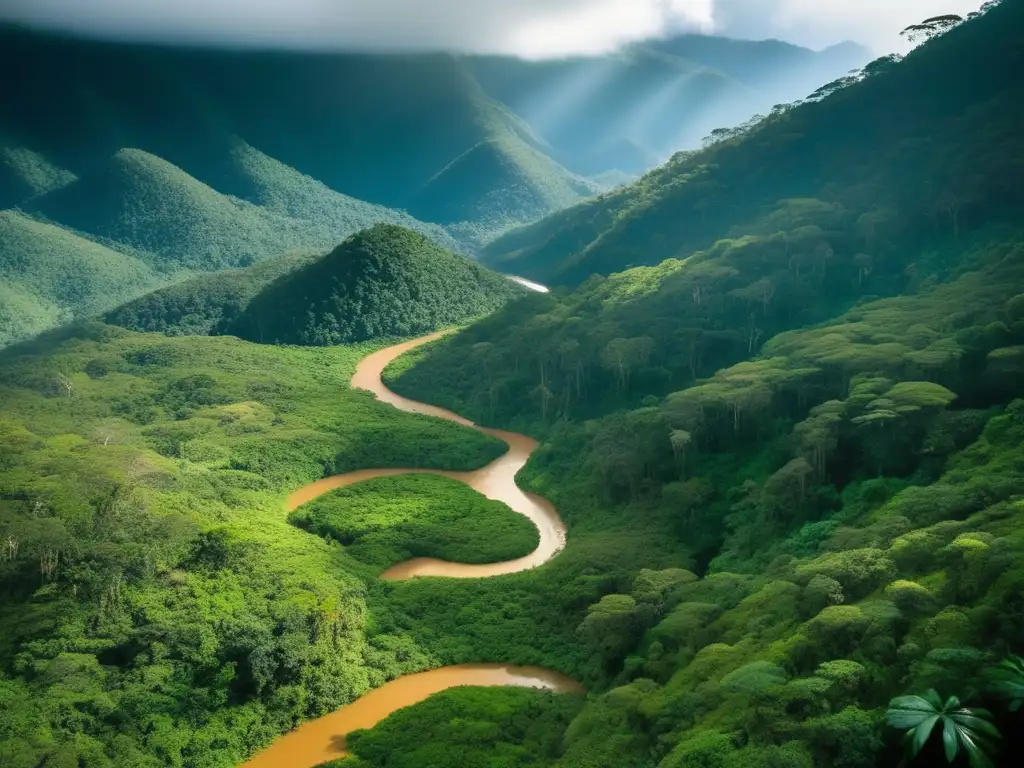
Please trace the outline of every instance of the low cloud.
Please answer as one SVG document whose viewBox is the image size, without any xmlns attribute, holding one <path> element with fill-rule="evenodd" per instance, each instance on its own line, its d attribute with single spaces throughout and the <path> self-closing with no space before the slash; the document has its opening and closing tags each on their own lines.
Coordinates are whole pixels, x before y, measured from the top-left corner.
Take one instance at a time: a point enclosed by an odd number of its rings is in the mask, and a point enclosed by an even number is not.
<svg viewBox="0 0 1024 768">
<path fill-rule="evenodd" d="M 630 42 L 680 31 L 699 31 L 753 39 L 778 38 L 817 48 L 852 38 L 885 53 L 900 46 L 899 30 L 930 15 L 971 12 L 981 0 L 0 0 L 0 18 L 105 37 L 225 45 L 324 50 L 398 51 L 437 51 L 514 54 L 530 58 L 607 52 Z"/>
<path fill-rule="evenodd" d="M 446 51 L 514 54 L 530 58 L 606 52 L 629 42 L 680 29 L 710 29 L 713 0 L 3 0 L 0 18 L 108 37 L 291 48 L 390 51 Z"/>
</svg>

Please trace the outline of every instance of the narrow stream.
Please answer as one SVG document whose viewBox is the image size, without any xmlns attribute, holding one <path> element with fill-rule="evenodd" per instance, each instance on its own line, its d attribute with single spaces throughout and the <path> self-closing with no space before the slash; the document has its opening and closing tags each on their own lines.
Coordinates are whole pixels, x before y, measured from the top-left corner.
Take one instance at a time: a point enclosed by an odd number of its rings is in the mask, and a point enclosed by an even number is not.
<svg viewBox="0 0 1024 768">
<path fill-rule="evenodd" d="M 326 478 L 298 489 L 286 499 L 289 512 L 331 490 L 374 478 L 414 473 L 440 475 L 460 480 L 489 498 L 501 502 L 530 519 L 537 527 L 541 538 L 538 547 L 526 557 L 500 563 L 476 565 L 449 562 L 430 558 L 418 558 L 397 564 L 380 574 L 380 579 L 403 580 L 421 576 L 472 578 L 495 576 L 530 569 L 548 561 L 565 546 L 565 528 L 553 506 L 543 498 L 520 490 L 514 479 L 538 443 L 525 435 L 480 427 L 448 410 L 402 397 L 386 388 L 380 377 L 385 367 L 401 354 L 444 335 L 443 331 L 380 350 L 364 358 L 357 367 L 351 386 L 374 393 L 377 398 L 401 410 L 443 418 L 499 438 L 509 445 L 509 451 L 481 469 L 469 472 L 455 472 L 409 468 L 366 469 Z M 345 736 L 352 731 L 371 727 L 397 710 L 422 701 L 434 693 L 456 686 L 484 686 L 507 685 L 542 688 L 563 692 L 583 692 L 578 683 L 563 675 L 545 669 L 494 664 L 477 664 L 446 667 L 404 676 L 381 686 L 335 712 L 305 724 L 278 739 L 268 748 L 240 768 L 308 768 L 345 755 Z"/>
</svg>

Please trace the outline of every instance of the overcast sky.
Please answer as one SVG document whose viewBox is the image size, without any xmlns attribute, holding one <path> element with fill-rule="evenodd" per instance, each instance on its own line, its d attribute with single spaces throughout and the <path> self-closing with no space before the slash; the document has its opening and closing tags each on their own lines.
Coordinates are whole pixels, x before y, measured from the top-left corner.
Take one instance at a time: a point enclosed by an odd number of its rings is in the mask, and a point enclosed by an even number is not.
<svg viewBox="0 0 1024 768">
<path fill-rule="evenodd" d="M 898 30 L 931 15 L 975 10 L 982 0 L 0 0 L 0 18 L 58 27 L 91 34 L 136 39 L 320 49 L 415 50 L 510 53 L 531 58 L 603 52 L 634 40 L 686 30 L 758 39 L 774 37 L 817 48 L 852 38 L 883 54 L 899 47 Z"/>
</svg>

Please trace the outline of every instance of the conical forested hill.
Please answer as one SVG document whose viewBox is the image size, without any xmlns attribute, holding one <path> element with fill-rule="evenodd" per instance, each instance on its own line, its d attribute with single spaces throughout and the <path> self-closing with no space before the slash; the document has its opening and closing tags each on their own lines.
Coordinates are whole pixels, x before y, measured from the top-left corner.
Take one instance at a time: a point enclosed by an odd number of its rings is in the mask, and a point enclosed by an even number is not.
<svg viewBox="0 0 1024 768">
<path fill-rule="evenodd" d="M 526 291 L 521 286 L 439 246 L 415 232 L 394 225 L 378 225 L 354 235 L 325 257 L 278 279 L 257 295 L 227 332 L 258 342 L 323 346 L 389 336 L 404 336 L 438 329 L 493 310 Z"/>
</svg>

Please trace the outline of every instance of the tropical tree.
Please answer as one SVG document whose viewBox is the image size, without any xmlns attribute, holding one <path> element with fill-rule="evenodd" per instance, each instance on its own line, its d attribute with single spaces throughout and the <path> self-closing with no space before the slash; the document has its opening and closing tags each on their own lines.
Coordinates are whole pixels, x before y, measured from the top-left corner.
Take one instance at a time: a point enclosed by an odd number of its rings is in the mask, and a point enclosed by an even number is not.
<svg viewBox="0 0 1024 768">
<path fill-rule="evenodd" d="M 963 18 L 955 13 L 928 18 L 918 24 L 910 25 L 899 33 L 911 42 L 916 42 L 920 40 L 926 40 L 946 32 L 963 22 Z"/>
<path fill-rule="evenodd" d="M 897 697 L 891 700 L 886 715 L 886 723 L 894 728 L 905 731 L 904 739 L 908 760 L 917 757 L 928 742 L 937 726 L 941 725 L 943 747 L 947 762 L 952 763 L 961 752 L 965 753 L 972 768 L 990 768 L 992 764 L 987 754 L 993 747 L 989 739 L 996 739 L 1001 736 L 991 721 L 992 715 L 985 709 L 962 707 L 957 696 L 951 696 L 943 703 L 936 690 L 929 690 L 923 696 L 911 695 Z"/>
</svg>

